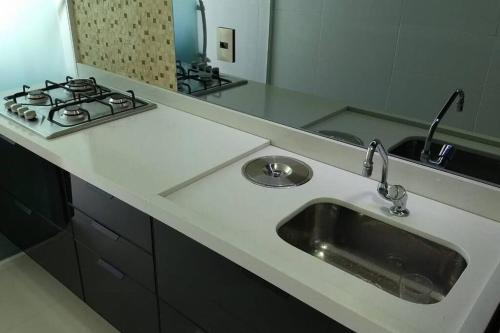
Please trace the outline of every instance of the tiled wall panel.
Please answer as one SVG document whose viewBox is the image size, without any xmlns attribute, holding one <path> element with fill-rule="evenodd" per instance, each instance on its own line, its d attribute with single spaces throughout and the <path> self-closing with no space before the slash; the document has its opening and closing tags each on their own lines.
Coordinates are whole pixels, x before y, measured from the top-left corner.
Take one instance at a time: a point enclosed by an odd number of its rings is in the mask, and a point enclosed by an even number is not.
<svg viewBox="0 0 500 333">
<path fill-rule="evenodd" d="M 73 21 L 76 45 L 78 56 L 80 62 L 119 74 L 164 88 L 174 90 L 176 89 L 176 76 L 172 4 L 170 0 L 72 0 L 73 8 Z"/>
</svg>

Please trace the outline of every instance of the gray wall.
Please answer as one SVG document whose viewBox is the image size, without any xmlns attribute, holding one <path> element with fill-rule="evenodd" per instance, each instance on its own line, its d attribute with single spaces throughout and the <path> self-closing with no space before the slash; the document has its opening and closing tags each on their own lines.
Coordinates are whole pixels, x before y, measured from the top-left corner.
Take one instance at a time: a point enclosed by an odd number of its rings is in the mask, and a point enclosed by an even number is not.
<svg viewBox="0 0 500 333">
<path fill-rule="evenodd" d="M 276 0 L 273 25 L 272 59 L 270 75 L 271 83 L 277 86 L 330 98 L 357 107 L 431 121 L 454 89 L 463 87 L 467 94 L 466 110 L 462 113 L 450 113 L 445 121 L 447 125 L 500 137 L 500 110 L 498 106 L 500 91 L 500 38 L 498 34 L 500 19 L 500 1 L 496 0 L 320 0 Z"/>
</svg>

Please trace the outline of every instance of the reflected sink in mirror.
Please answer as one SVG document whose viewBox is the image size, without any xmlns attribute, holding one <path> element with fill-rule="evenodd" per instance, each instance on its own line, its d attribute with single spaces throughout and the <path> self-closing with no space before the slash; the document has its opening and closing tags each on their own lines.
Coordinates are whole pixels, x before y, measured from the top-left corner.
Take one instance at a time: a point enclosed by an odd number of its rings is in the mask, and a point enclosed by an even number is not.
<svg viewBox="0 0 500 333">
<path fill-rule="evenodd" d="M 500 186 L 500 156 L 490 154 L 463 147 L 454 145 L 454 152 L 444 168 L 425 163 L 420 161 L 420 155 L 424 147 L 425 142 L 425 138 L 421 137 L 411 137 L 404 140 L 389 149 L 389 153 L 413 162 L 417 162 L 429 166 L 440 169 L 483 182 L 496 186 Z M 434 159 L 438 154 L 441 148 L 446 143 L 438 140 L 433 140 L 431 147 L 431 159 Z"/>
<path fill-rule="evenodd" d="M 430 296 L 426 302 L 406 299 L 415 303 L 431 304 L 439 302 L 446 296 L 457 281 L 467 266 L 465 259 L 457 252 L 444 246 L 345 207 L 331 203 L 316 203 L 307 207 L 287 222 L 278 227 L 278 234 L 283 240 L 297 248 L 323 261 L 355 276 L 393 295 L 400 297 L 400 277 L 409 274 L 417 274 L 426 278 L 432 282 Z"/>
</svg>

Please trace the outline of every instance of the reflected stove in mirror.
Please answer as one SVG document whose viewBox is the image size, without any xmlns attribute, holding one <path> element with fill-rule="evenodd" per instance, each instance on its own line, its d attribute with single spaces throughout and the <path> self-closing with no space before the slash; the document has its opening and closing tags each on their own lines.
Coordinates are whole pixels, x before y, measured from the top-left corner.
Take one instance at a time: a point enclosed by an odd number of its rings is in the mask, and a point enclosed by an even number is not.
<svg viewBox="0 0 500 333">
<path fill-rule="evenodd" d="M 235 77 L 224 74 L 221 74 L 219 68 L 210 66 L 204 63 L 193 63 L 190 65 L 186 65 L 178 61 L 177 64 L 177 79 L 178 91 L 184 94 L 195 96 L 201 96 L 227 89 L 247 84 L 248 81 Z"/>
</svg>

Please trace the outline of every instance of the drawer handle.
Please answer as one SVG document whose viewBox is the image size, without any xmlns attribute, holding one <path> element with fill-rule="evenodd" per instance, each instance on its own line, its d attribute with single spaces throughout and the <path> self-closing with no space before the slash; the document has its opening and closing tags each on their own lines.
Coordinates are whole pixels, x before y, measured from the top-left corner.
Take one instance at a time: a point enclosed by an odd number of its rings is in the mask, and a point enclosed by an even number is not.
<svg viewBox="0 0 500 333">
<path fill-rule="evenodd" d="M 121 280 L 124 278 L 124 274 L 116 268 L 107 262 L 102 259 L 99 259 L 97 264 L 113 275 L 120 280 Z"/>
<path fill-rule="evenodd" d="M 103 226 L 96 222 L 92 221 L 91 224 L 92 227 L 99 232 L 108 238 L 114 241 L 117 241 L 120 237 L 120 236 Z"/>
<path fill-rule="evenodd" d="M 15 205 L 20 209 L 26 214 L 30 216 L 33 214 L 33 211 L 21 203 L 16 200 L 14 200 Z"/>
</svg>

